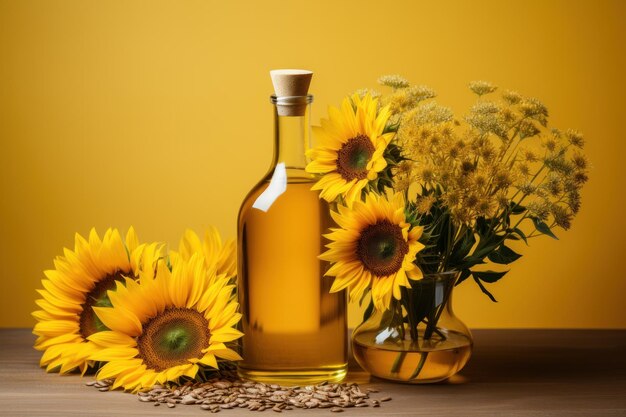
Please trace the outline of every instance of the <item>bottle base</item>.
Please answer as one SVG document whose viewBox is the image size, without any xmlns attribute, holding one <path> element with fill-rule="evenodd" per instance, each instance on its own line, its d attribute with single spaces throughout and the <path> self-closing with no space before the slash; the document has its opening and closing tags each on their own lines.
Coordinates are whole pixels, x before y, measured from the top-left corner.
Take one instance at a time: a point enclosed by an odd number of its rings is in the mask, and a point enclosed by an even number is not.
<svg viewBox="0 0 626 417">
<path fill-rule="evenodd" d="M 314 385 L 326 381 L 330 383 L 336 383 L 342 381 L 345 377 L 347 373 L 347 364 L 336 367 L 328 367 L 320 369 L 290 370 L 269 371 L 265 370 L 249 369 L 242 367 L 238 367 L 238 374 L 240 378 L 258 382 L 285 385 L 287 386 L 302 385 Z"/>
</svg>

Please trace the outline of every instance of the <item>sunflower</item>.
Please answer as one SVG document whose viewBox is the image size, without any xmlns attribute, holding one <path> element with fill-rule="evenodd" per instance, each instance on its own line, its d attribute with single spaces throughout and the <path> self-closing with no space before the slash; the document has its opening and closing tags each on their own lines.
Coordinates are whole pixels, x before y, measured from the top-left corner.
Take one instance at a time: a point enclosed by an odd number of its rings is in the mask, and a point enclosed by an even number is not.
<svg viewBox="0 0 626 417">
<path fill-rule="evenodd" d="M 57 370 L 61 373 L 66 373 L 78 368 L 84 374 L 93 363 L 88 357 L 93 353 L 95 345 L 87 340 L 89 336 L 106 328 L 104 324 L 96 317 L 92 307 L 111 305 L 106 291 L 115 288 L 115 284 L 126 277 L 135 278 L 144 266 L 154 266 L 154 261 L 162 255 L 162 246 L 157 244 L 141 245 L 132 226 L 128 231 L 124 242 L 117 229 L 108 229 L 101 240 L 95 229 L 91 229 L 88 240 L 76 233 L 74 250 L 64 249 L 64 256 L 57 257 L 54 262 L 55 269 L 44 272 L 47 278 L 42 280 L 43 289 L 37 291 L 43 297 L 35 302 L 42 309 L 31 313 L 37 321 L 32 332 L 38 336 L 34 347 L 43 352 L 40 363 L 49 372 Z"/>
<path fill-rule="evenodd" d="M 194 253 L 199 253 L 203 255 L 207 266 L 214 266 L 216 269 L 216 275 L 224 275 L 229 278 L 233 277 L 237 274 L 236 267 L 237 262 L 236 255 L 236 245 L 234 239 L 230 239 L 223 243 L 219 233 L 216 228 L 210 227 L 205 233 L 203 242 L 198 235 L 190 229 L 186 230 L 180 241 L 178 252 L 174 251 L 170 251 L 170 257 L 172 264 L 176 264 L 179 260 L 188 261 Z"/>
<path fill-rule="evenodd" d="M 372 299 L 376 308 L 380 310 L 388 309 L 392 295 L 397 299 L 401 298 L 400 286 L 410 287 L 408 278 L 415 280 L 422 278 L 422 272 L 414 263 L 417 253 L 425 246 L 418 241 L 424 229 L 418 225 L 413 227 L 406 221 L 404 197 L 399 192 L 389 198 L 371 193 L 366 196 L 365 202 L 357 201 L 351 209 L 345 206 L 339 205 L 338 212 L 330 211 L 339 228 L 334 228 L 326 237 L 332 241 L 327 245 L 328 250 L 319 257 L 334 264 L 324 275 L 335 277 L 331 290 L 332 293 L 349 287 L 351 300 L 359 299 L 371 284 Z"/>
<path fill-rule="evenodd" d="M 350 98 L 344 99 L 340 109 L 329 107 L 329 119 L 321 119 L 321 126 L 314 126 L 313 131 L 320 142 L 319 146 L 308 151 L 307 156 L 312 159 L 305 169 L 311 173 L 324 175 L 311 189 L 321 190 L 320 197 L 330 202 L 334 201 L 338 196 L 342 196 L 346 204 L 351 207 L 354 201 L 360 198 L 361 192 L 369 182 L 375 180 L 380 172 L 388 165 L 383 155 L 394 133 L 383 133 L 390 114 L 388 106 L 378 110 L 378 99 L 373 98 L 368 94 L 361 99 L 357 93 Z"/>
<path fill-rule="evenodd" d="M 215 276 L 215 268 L 207 267 L 203 256 L 196 254 L 187 261 L 178 261 L 171 272 L 165 262 L 158 262 L 156 277 L 152 280 L 145 280 L 140 276 L 139 283 L 129 278 L 124 284 L 118 283 L 116 291 L 109 291 L 112 308 L 98 307 L 93 308 L 99 318 L 110 330 L 93 334 L 88 338 L 99 348 L 90 356 L 91 360 L 108 361 L 96 374 L 99 379 L 114 379 L 111 389 L 122 387 L 126 390 L 135 391 L 147 389 L 154 385 L 176 380 L 183 376 L 194 378 L 202 365 L 218 369 L 217 357 L 228 360 L 241 360 L 240 356 L 224 344 L 240 338 L 243 334 L 234 328 L 241 318 L 237 302 L 232 299 L 233 285 L 228 285 L 228 278 L 224 275 Z"/>
</svg>

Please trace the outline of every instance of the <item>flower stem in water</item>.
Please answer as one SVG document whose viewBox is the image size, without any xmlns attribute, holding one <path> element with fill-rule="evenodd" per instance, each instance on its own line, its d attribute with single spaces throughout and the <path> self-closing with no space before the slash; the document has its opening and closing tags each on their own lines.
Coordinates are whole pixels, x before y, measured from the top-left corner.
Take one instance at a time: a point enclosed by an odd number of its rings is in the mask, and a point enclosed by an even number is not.
<svg viewBox="0 0 626 417">
<path fill-rule="evenodd" d="M 417 367 L 413 373 L 409 378 L 409 380 L 411 380 L 416 379 L 419 375 L 425 363 L 428 356 L 429 352 L 422 352 L 420 358 L 420 360 L 417 366 Z"/>
<path fill-rule="evenodd" d="M 392 374 L 397 373 L 398 373 L 407 354 L 407 351 L 401 351 L 397 356 L 392 365 L 391 372 Z"/>
</svg>

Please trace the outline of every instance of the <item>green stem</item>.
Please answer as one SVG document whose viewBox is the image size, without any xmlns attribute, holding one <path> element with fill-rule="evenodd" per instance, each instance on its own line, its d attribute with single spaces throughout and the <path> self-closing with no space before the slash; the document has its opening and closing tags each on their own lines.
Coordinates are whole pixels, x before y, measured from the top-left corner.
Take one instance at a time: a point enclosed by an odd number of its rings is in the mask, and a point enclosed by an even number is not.
<svg viewBox="0 0 626 417">
<path fill-rule="evenodd" d="M 417 342 L 418 338 L 418 334 L 417 327 L 418 326 L 417 319 L 415 316 L 415 307 L 413 303 L 413 298 L 407 287 L 401 287 L 401 302 L 405 303 L 405 308 L 407 312 L 407 317 L 410 335 L 413 342 Z"/>
<path fill-rule="evenodd" d="M 454 243 L 450 244 L 453 239 L 453 224 L 452 220 L 449 216 L 448 218 L 446 247 L 443 259 L 439 267 L 439 272 L 445 271 L 445 267 L 452 253 Z"/>
<path fill-rule="evenodd" d="M 447 338 L 435 325 L 433 332 L 440 336 L 444 341 L 448 339 Z M 425 319 L 424 322 L 427 326 L 428 324 L 428 320 Z"/>
<path fill-rule="evenodd" d="M 421 352 L 421 357 L 416 369 L 415 370 L 411 375 L 408 380 L 412 380 L 417 378 L 421 372 L 426 362 L 429 352 Z"/>
<path fill-rule="evenodd" d="M 408 352 L 406 351 L 401 351 L 396 357 L 392 366 L 391 370 L 391 374 L 398 373 L 406 356 Z"/>
<path fill-rule="evenodd" d="M 402 306 L 400 301 L 396 302 L 394 301 L 391 307 L 393 310 L 390 326 L 398 329 L 400 335 L 400 339 L 401 343 L 404 343 L 405 335 L 405 331 L 403 322 L 402 311 Z M 390 371 L 392 373 L 398 373 L 407 355 L 407 351 L 401 351 L 396 357 Z M 411 321 L 411 317 L 408 310 L 407 311 L 409 322 Z M 410 329 L 410 330 L 412 334 L 412 329 Z"/>
<path fill-rule="evenodd" d="M 437 329 L 437 324 L 440 317 L 446 307 L 451 293 L 455 285 L 449 285 L 444 295 L 441 303 L 439 307 L 435 309 L 436 311 L 434 318 L 429 318 L 426 328 L 424 332 L 424 340 L 428 340 L 432 337 L 432 333 Z M 435 285 L 436 288 L 436 282 Z"/>
</svg>

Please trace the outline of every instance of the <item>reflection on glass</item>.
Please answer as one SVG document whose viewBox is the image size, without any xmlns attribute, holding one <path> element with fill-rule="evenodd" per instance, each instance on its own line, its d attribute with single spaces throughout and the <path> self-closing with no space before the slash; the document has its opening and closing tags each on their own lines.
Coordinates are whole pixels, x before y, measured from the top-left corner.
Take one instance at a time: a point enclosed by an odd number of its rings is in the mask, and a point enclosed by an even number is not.
<svg viewBox="0 0 626 417">
<path fill-rule="evenodd" d="M 264 212 L 267 212 L 271 206 L 279 196 L 285 192 L 287 187 L 287 177 L 285 165 L 284 163 L 278 163 L 275 168 L 273 175 L 268 186 L 263 193 L 258 196 L 252 207 L 260 210 Z"/>
</svg>

